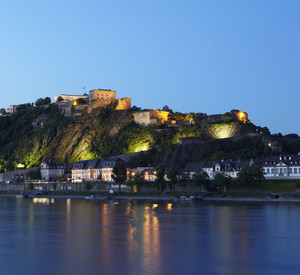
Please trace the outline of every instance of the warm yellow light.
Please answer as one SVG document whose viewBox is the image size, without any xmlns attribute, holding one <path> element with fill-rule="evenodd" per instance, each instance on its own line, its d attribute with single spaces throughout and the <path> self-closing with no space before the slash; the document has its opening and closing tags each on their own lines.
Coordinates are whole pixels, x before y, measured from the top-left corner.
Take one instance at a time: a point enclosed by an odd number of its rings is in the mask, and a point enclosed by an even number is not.
<svg viewBox="0 0 300 275">
<path fill-rule="evenodd" d="M 134 150 L 134 152 L 146 151 L 149 150 L 150 146 L 149 143 L 142 143 L 144 144 L 137 145 Z"/>
<path fill-rule="evenodd" d="M 74 101 L 73 105 L 76 106 L 78 105 L 77 101 Z"/>
<path fill-rule="evenodd" d="M 172 203 L 168 203 L 167 206 L 167 210 L 172 211 L 173 210 L 172 207 Z"/>
<path fill-rule="evenodd" d="M 270 148 L 272 144 L 270 143 L 268 145 Z"/>
<path fill-rule="evenodd" d="M 33 198 L 33 203 L 36 204 L 45 204 L 49 205 L 51 201 L 52 204 L 52 201 L 48 198 Z"/>
<path fill-rule="evenodd" d="M 158 204 L 153 204 L 152 207 L 152 209 L 154 209 L 158 207 Z"/>
<path fill-rule="evenodd" d="M 245 113 L 241 111 L 241 112 L 238 113 L 239 119 L 240 121 L 245 122 L 246 122 L 247 118 L 247 117 L 246 113 Z"/>
</svg>

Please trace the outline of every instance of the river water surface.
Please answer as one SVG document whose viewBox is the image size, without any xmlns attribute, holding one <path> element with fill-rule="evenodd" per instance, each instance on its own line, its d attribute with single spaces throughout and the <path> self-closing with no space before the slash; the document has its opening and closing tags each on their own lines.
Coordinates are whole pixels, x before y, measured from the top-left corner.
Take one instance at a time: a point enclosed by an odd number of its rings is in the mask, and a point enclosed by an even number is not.
<svg viewBox="0 0 300 275">
<path fill-rule="evenodd" d="M 155 274 L 300 274 L 300 203 L 267 203 L 210 203 L 206 202 L 196 203 L 161 203 L 128 201 L 114 202 L 96 200 L 46 199 L 26 199 L 0 198 L 0 252 L 1 274 Z"/>
</svg>

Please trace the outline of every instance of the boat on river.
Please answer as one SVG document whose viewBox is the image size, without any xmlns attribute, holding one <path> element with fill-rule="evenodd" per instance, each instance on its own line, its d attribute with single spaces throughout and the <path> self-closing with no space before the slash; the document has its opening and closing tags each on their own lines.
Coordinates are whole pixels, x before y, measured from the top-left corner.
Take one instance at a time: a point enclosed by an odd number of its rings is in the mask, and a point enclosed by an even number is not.
<svg viewBox="0 0 300 275">
<path fill-rule="evenodd" d="M 89 196 L 85 197 L 85 199 L 89 200 L 94 199 L 96 199 L 96 196 L 94 195 Z"/>
</svg>

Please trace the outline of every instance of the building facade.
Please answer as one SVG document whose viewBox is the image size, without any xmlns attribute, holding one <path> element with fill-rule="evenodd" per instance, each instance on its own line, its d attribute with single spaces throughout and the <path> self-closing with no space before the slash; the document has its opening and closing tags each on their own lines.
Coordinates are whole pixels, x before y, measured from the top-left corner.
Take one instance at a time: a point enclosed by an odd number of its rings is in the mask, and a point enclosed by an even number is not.
<svg viewBox="0 0 300 275">
<path fill-rule="evenodd" d="M 184 170 L 185 173 L 189 173 L 191 177 L 195 173 L 200 169 L 206 172 L 211 180 L 213 180 L 215 176 L 215 175 L 220 173 L 233 178 L 237 178 L 238 174 L 241 170 L 242 168 L 246 166 L 250 166 L 253 162 L 252 160 L 248 161 L 243 161 L 240 160 L 236 161 L 230 161 L 208 162 L 191 162 L 187 164 Z"/>
<path fill-rule="evenodd" d="M 135 122 L 141 125 L 146 126 L 153 124 L 162 125 L 160 124 L 165 124 L 169 119 L 169 114 L 171 114 L 167 111 L 153 110 L 149 110 L 145 111 L 141 111 L 133 113 L 134 119 Z"/>
<path fill-rule="evenodd" d="M 108 105 L 113 102 L 116 101 L 116 91 L 114 91 L 107 89 L 94 89 L 89 92 L 89 101 L 91 102 L 92 100 L 101 101 L 105 104 Z"/>
<path fill-rule="evenodd" d="M 300 179 L 300 156 L 299 154 L 297 155 L 283 155 L 273 156 L 269 158 L 261 160 L 259 160 L 259 162 L 263 169 L 265 174 L 265 178 L 268 179 L 279 179 L 277 180 L 284 179 Z"/>
<path fill-rule="evenodd" d="M 122 162 L 125 166 L 125 164 L 121 159 L 117 158 L 111 158 L 107 160 L 101 159 L 90 160 L 78 162 L 73 164 L 72 173 L 72 181 L 74 182 L 87 181 L 92 181 L 99 180 L 109 182 L 113 182 L 113 178 L 112 180 L 111 176 L 113 168 L 117 162 Z"/>
<path fill-rule="evenodd" d="M 13 114 L 17 112 L 17 107 L 18 109 L 19 105 L 10 105 L 9 109 L 8 107 L 7 109 L 7 113 Z"/>
<path fill-rule="evenodd" d="M 50 161 L 43 162 L 43 163 L 40 169 L 41 177 L 43 179 L 47 180 L 51 180 L 56 179 L 64 175 L 65 171 L 65 165 L 60 163 L 53 163 L 49 160 Z"/>
</svg>

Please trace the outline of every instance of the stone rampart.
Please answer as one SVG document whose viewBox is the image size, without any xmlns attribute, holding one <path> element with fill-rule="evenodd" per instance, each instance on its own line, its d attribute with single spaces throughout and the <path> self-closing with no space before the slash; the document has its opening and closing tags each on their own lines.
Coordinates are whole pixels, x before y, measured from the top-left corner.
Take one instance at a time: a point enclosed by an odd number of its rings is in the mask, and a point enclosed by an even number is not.
<svg viewBox="0 0 300 275">
<path fill-rule="evenodd" d="M 131 107 L 131 98 L 121 98 L 117 99 L 117 105 L 115 109 L 118 110 L 129 110 Z"/>
</svg>

